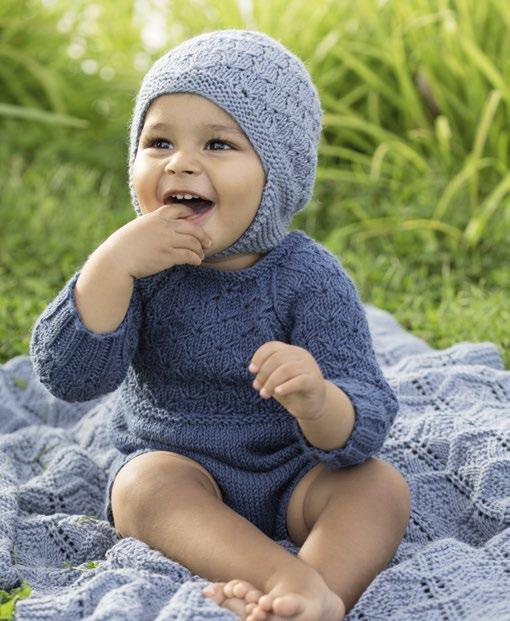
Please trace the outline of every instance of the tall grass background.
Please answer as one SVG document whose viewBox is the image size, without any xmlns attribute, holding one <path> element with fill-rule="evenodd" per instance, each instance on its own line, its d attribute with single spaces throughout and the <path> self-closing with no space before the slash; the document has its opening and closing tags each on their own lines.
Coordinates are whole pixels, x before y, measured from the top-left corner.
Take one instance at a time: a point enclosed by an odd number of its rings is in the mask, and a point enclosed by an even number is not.
<svg viewBox="0 0 510 621">
<path fill-rule="evenodd" d="M 439 349 L 461 341 L 493 341 L 510 369 L 509 335 L 510 311 L 510 118 L 510 4 L 505 0 L 321 0 L 313 3 L 300 0 L 185 0 L 121 3 L 105 0 L 92 3 L 79 0 L 4 0 L 0 5 L 0 362 L 27 352 L 32 324 L 70 276 L 113 231 L 135 217 L 127 185 L 127 141 L 130 116 L 141 79 L 154 60 L 182 40 L 202 32 L 225 28 L 258 29 L 281 41 L 304 61 L 319 91 L 325 115 L 313 201 L 293 220 L 291 228 L 301 228 L 335 253 L 353 277 L 364 301 L 392 312 L 402 325 Z"/>
</svg>

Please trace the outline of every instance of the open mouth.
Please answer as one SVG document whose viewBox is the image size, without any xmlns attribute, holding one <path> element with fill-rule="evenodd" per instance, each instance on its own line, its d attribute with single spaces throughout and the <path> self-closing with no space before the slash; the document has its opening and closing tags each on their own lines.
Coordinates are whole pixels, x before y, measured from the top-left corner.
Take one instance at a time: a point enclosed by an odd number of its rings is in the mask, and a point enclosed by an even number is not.
<svg viewBox="0 0 510 621">
<path fill-rule="evenodd" d="M 215 203 L 207 199 L 203 198 L 180 199 L 172 196 L 168 196 L 163 203 L 168 204 L 183 204 L 188 206 L 192 208 L 197 215 L 204 213 L 213 207 Z"/>
</svg>

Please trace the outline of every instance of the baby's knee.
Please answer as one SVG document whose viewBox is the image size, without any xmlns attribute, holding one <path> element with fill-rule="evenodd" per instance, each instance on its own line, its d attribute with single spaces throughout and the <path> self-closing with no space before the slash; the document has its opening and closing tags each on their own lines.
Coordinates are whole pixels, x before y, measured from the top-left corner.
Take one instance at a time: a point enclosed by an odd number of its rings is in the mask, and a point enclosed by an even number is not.
<svg viewBox="0 0 510 621">
<path fill-rule="evenodd" d="M 146 523 L 152 520 L 151 516 L 161 501 L 162 488 L 158 484 L 158 479 L 151 476 L 132 459 L 118 471 L 111 489 L 111 508 L 114 524 L 117 534 L 121 537 L 131 537 L 141 538 L 138 527 L 142 521 Z"/>
<path fill-rule="evenodd" d="M 163 455 L 153 452 L 142 454 L 129 461 L 119 471 L 113 482 L 111 493 L 111 509 L 116 530 L 120 537 L 134 536 L 141 539 L 140 528 L 150 528 L 161 518 L 168 519 L 172 513 L 178 512 L 181 507 L 192 504 L 193 498 L 208 496 L 216 498 L 216 494 L 204 474 L 190 463 L 179 459 L 172 460 L 170 455 Z"/>
<path fill-rule="evenodd" d="M 406 479 L 398 469 L 390 463 L 378 458 L 371 458 L 372 464 L 374 468 L 378 473 L 376 479 L 377 489 L 379 494 L 386 504 L 388 505 L 407 523 L 411 510 L 411 494 L 409 486 Z"/>
</svg>

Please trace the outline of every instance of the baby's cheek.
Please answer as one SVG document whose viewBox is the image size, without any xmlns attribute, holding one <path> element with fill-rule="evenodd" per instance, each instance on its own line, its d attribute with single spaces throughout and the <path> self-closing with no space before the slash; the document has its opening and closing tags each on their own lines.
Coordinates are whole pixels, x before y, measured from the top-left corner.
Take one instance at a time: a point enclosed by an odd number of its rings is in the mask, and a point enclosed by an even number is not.
<svg viewBox="0 0 510 621">
<path fill-rule="evenodd" d="M 134 161 L 132 170 L 133 180 L 133 185 L 139 200 L 144 198 L 147 203 L 148 194 L 152 191 L 153 195 L 156 190 L 156 173 L 153 166 L 147 158 L 138 154 Z"/>
<path fill-rule="evenodd" d="M 141 210 L 143 214 L 149 213 L 157 209 L 162 205 L 155 194 L 154 190 L 151 191 L 147 184 L 142 183 L 138 182 L 133 184 L 134 190 Z"/>
</svg>

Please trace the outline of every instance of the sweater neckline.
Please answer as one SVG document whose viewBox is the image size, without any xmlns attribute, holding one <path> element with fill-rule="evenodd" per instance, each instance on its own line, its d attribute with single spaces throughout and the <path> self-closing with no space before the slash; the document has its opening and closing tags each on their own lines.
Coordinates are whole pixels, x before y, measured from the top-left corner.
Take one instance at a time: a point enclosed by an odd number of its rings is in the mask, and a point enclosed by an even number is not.
<svg viewBox="0 0 510 621">
<path fill-rule="evenodd" d="M 295 243 L 305 235 L 303 231 L 297 229 L 290 232 L 282 239 L 278 245 L 261 258 L 252 266 L 239 270 L 233 270 L 227 271 L 205 266 L 196 266 L 188 264 L 180 264 L 173 266 L 172 270 L 176 272 L 190 273 L 196 276 L 202 276 L 207 279 L 214 279 L 228 281 L 243 280 L 258 277 L 272 267 L 295 245 Z"/>
</svg>

